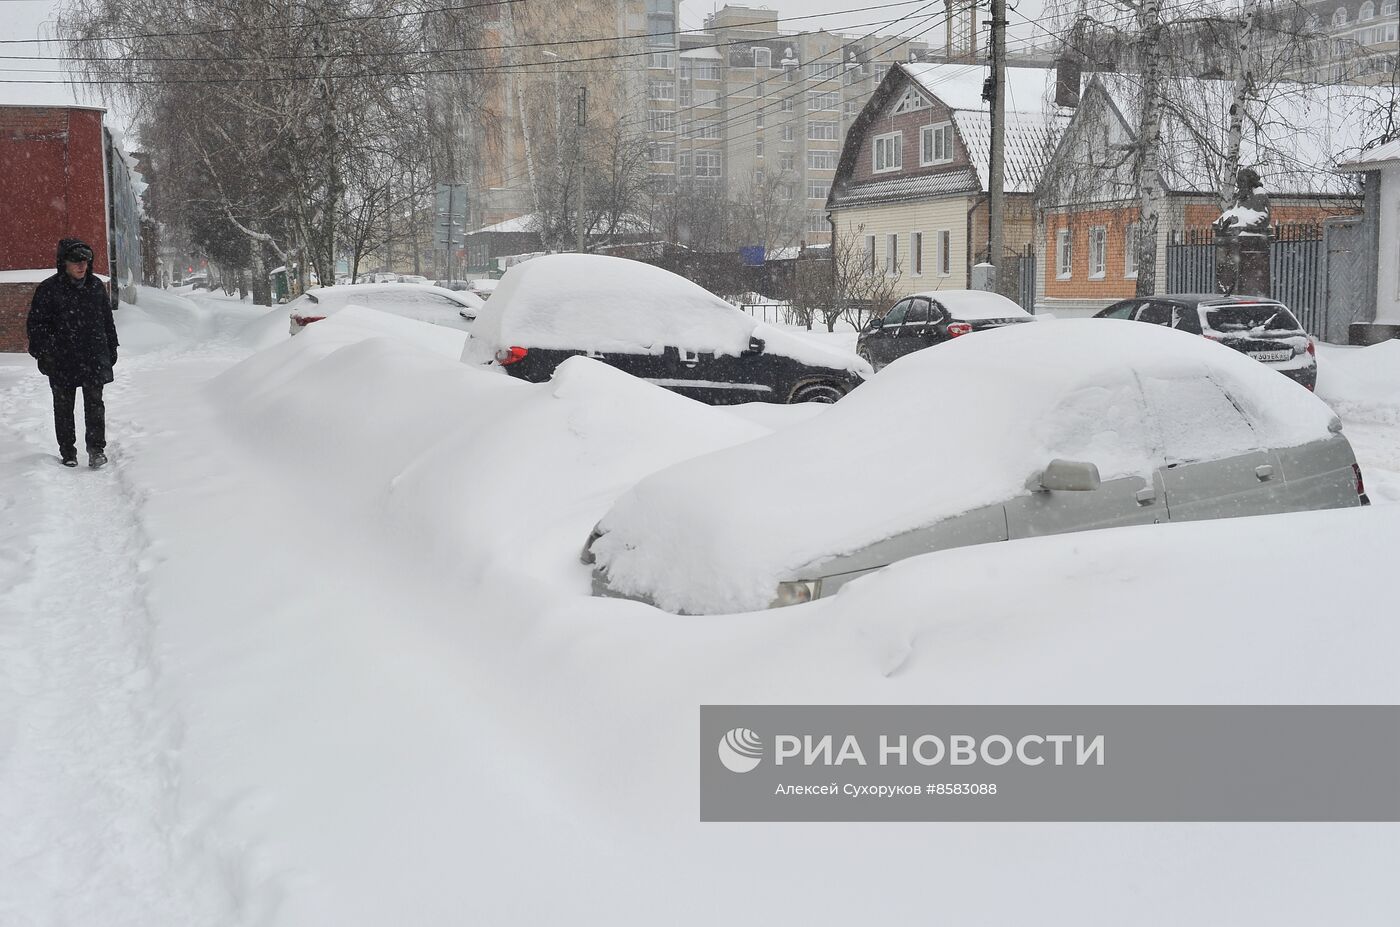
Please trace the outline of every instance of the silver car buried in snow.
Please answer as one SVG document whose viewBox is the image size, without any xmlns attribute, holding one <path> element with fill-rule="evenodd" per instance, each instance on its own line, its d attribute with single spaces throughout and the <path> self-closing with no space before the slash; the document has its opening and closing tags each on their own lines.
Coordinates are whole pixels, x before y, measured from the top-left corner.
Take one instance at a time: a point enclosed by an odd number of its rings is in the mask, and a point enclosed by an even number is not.
<svg viewBox="0 0 1400 927">
<path fill-rule="evenodd" d="M 1309 391 L 1226 347 L 1157 326 L 1111 326 L 1080 320 L 1009 327 L 901 358 L 829 411 L 767 437 L 677 465 L 647 477 L 616 501 L 586 542 L 582 560 L 594 567 L 594 594 L 635 598 L 678 613 L 724 613 L 795 604 L 830 595 L 852 580 L 907 557 L 962 546 L 1100 528 L 1365 505 L 1361 474 L 1337 416 Z"/>
</svg>

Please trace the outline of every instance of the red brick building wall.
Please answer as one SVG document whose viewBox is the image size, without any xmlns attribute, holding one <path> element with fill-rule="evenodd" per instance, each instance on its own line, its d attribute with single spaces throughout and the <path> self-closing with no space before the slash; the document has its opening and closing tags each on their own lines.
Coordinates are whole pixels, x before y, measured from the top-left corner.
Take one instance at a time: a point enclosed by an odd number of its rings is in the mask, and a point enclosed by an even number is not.
<svg viewBox="0 0 1400 927">
<path fill-rule="evenodd" d="M 102 111 L 97 109 L 50 107 L 0 106 L 0 271 L 53 268 L 57 241 L 65 237 L 79 237 L 93 246 L 95 272 L 109 274 L 108 227 Z M 24 319 L 34 284 L 4 284 L 0 286 L 0 351 L 25 351 Z"/>
</svg>

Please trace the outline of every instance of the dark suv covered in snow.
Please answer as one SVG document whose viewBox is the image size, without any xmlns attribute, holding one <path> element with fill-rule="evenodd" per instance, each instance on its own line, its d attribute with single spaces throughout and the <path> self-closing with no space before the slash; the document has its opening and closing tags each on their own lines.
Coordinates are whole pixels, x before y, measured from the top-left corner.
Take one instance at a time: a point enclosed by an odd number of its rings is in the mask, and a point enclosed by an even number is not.
<svg viewBox="0 0 1400 927">
<path fill-rule="evenodd" d="M 1128 319 L 1176 329 L 1202 336 L 1253 358 L 1311 390 L 1315 388 L 1317 373 L 1314 342 L 1286 306 L 1278 301 L 1257 297 L 1210 294 L 1173 294 L 1122 300 L 1097 313 L 1094 318 Z"/>
<path fill-rule="evenodd" d="M 562 361 L 583 354 L 670 390 L 709 404 L 835 402 L 873 373 L 869 365 L 847 350 L 762 323 L 689 280 L 652 265 L 614 257 L 582 254 L 557 254 L 535 258 L 512 267 L 479 314 L 461 358 L 468 364 L 498 366 L 511 376 L 533 382 L 547 381 Z"/>
</svg>

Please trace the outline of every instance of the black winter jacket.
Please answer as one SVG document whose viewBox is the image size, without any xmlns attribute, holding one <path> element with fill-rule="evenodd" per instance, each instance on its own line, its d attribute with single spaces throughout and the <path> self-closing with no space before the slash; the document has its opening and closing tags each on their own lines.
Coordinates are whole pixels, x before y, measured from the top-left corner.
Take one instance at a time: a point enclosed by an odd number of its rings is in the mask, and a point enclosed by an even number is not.
<svg viewBox="0 0 1400 927">
<path fill-rule="evenodd" d="M 57 274 L 44 280 L 35 291 L 27 321 L 29 353 L 38 360 L 39 371 L 57 385 L 68 387 L 111 383 L 114 378 L 113 368 L 117 360 L 118 341 L 107 288 L 90 268 L 81 282 L 72 281 L 60 261 Z"/>
</svg>

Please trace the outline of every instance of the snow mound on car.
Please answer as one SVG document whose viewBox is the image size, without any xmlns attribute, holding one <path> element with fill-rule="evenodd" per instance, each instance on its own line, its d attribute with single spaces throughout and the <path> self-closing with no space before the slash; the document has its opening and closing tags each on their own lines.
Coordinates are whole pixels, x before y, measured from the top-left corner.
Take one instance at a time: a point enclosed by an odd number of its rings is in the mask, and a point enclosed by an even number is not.
<svg viewBox="0 0 1400 927">
<path fill-rule="evenodd" d="M 777 583 L 816 561 L 1024 492 L 1025 482 L 1056 456 L 1093 461 L 1105 479 L 1152 471 L 1178 445 L 1226 454 L 1262 447 L 1288 447 L 1327 436 L 1334 417 L 1327 405 L 1293 382 L 1238 353 L 1198 337 L 1153 326 L 1081 320 L 1006 327 L 905 356 L 821 416 L 761 439 L 653 474 L 620 498 L 600 524 L 606 533 L 592 547 L 617 592 L 646 595 L 668 610 L 705 613 L 751 610 L 767 606 Z"/>
<path fill-rule="evenodd" d="M 734 356 L 749 348 L 752 336 L 763 339 L 766 351 L 805 362 L 870 374 L 868 366 L 855 355 L 808 341 L 759 322 L 693 282 L 661 268 L 636 261 L 603 255 L 553 254 L 516 265 L 508 271 L 478 315 L 461 359 L 468 364 L 490 364 L 500 349 L 518 345 L 534 349 L 586 350 L 661 354 L 666 346 L 686 351 Z"/>
</svg>

